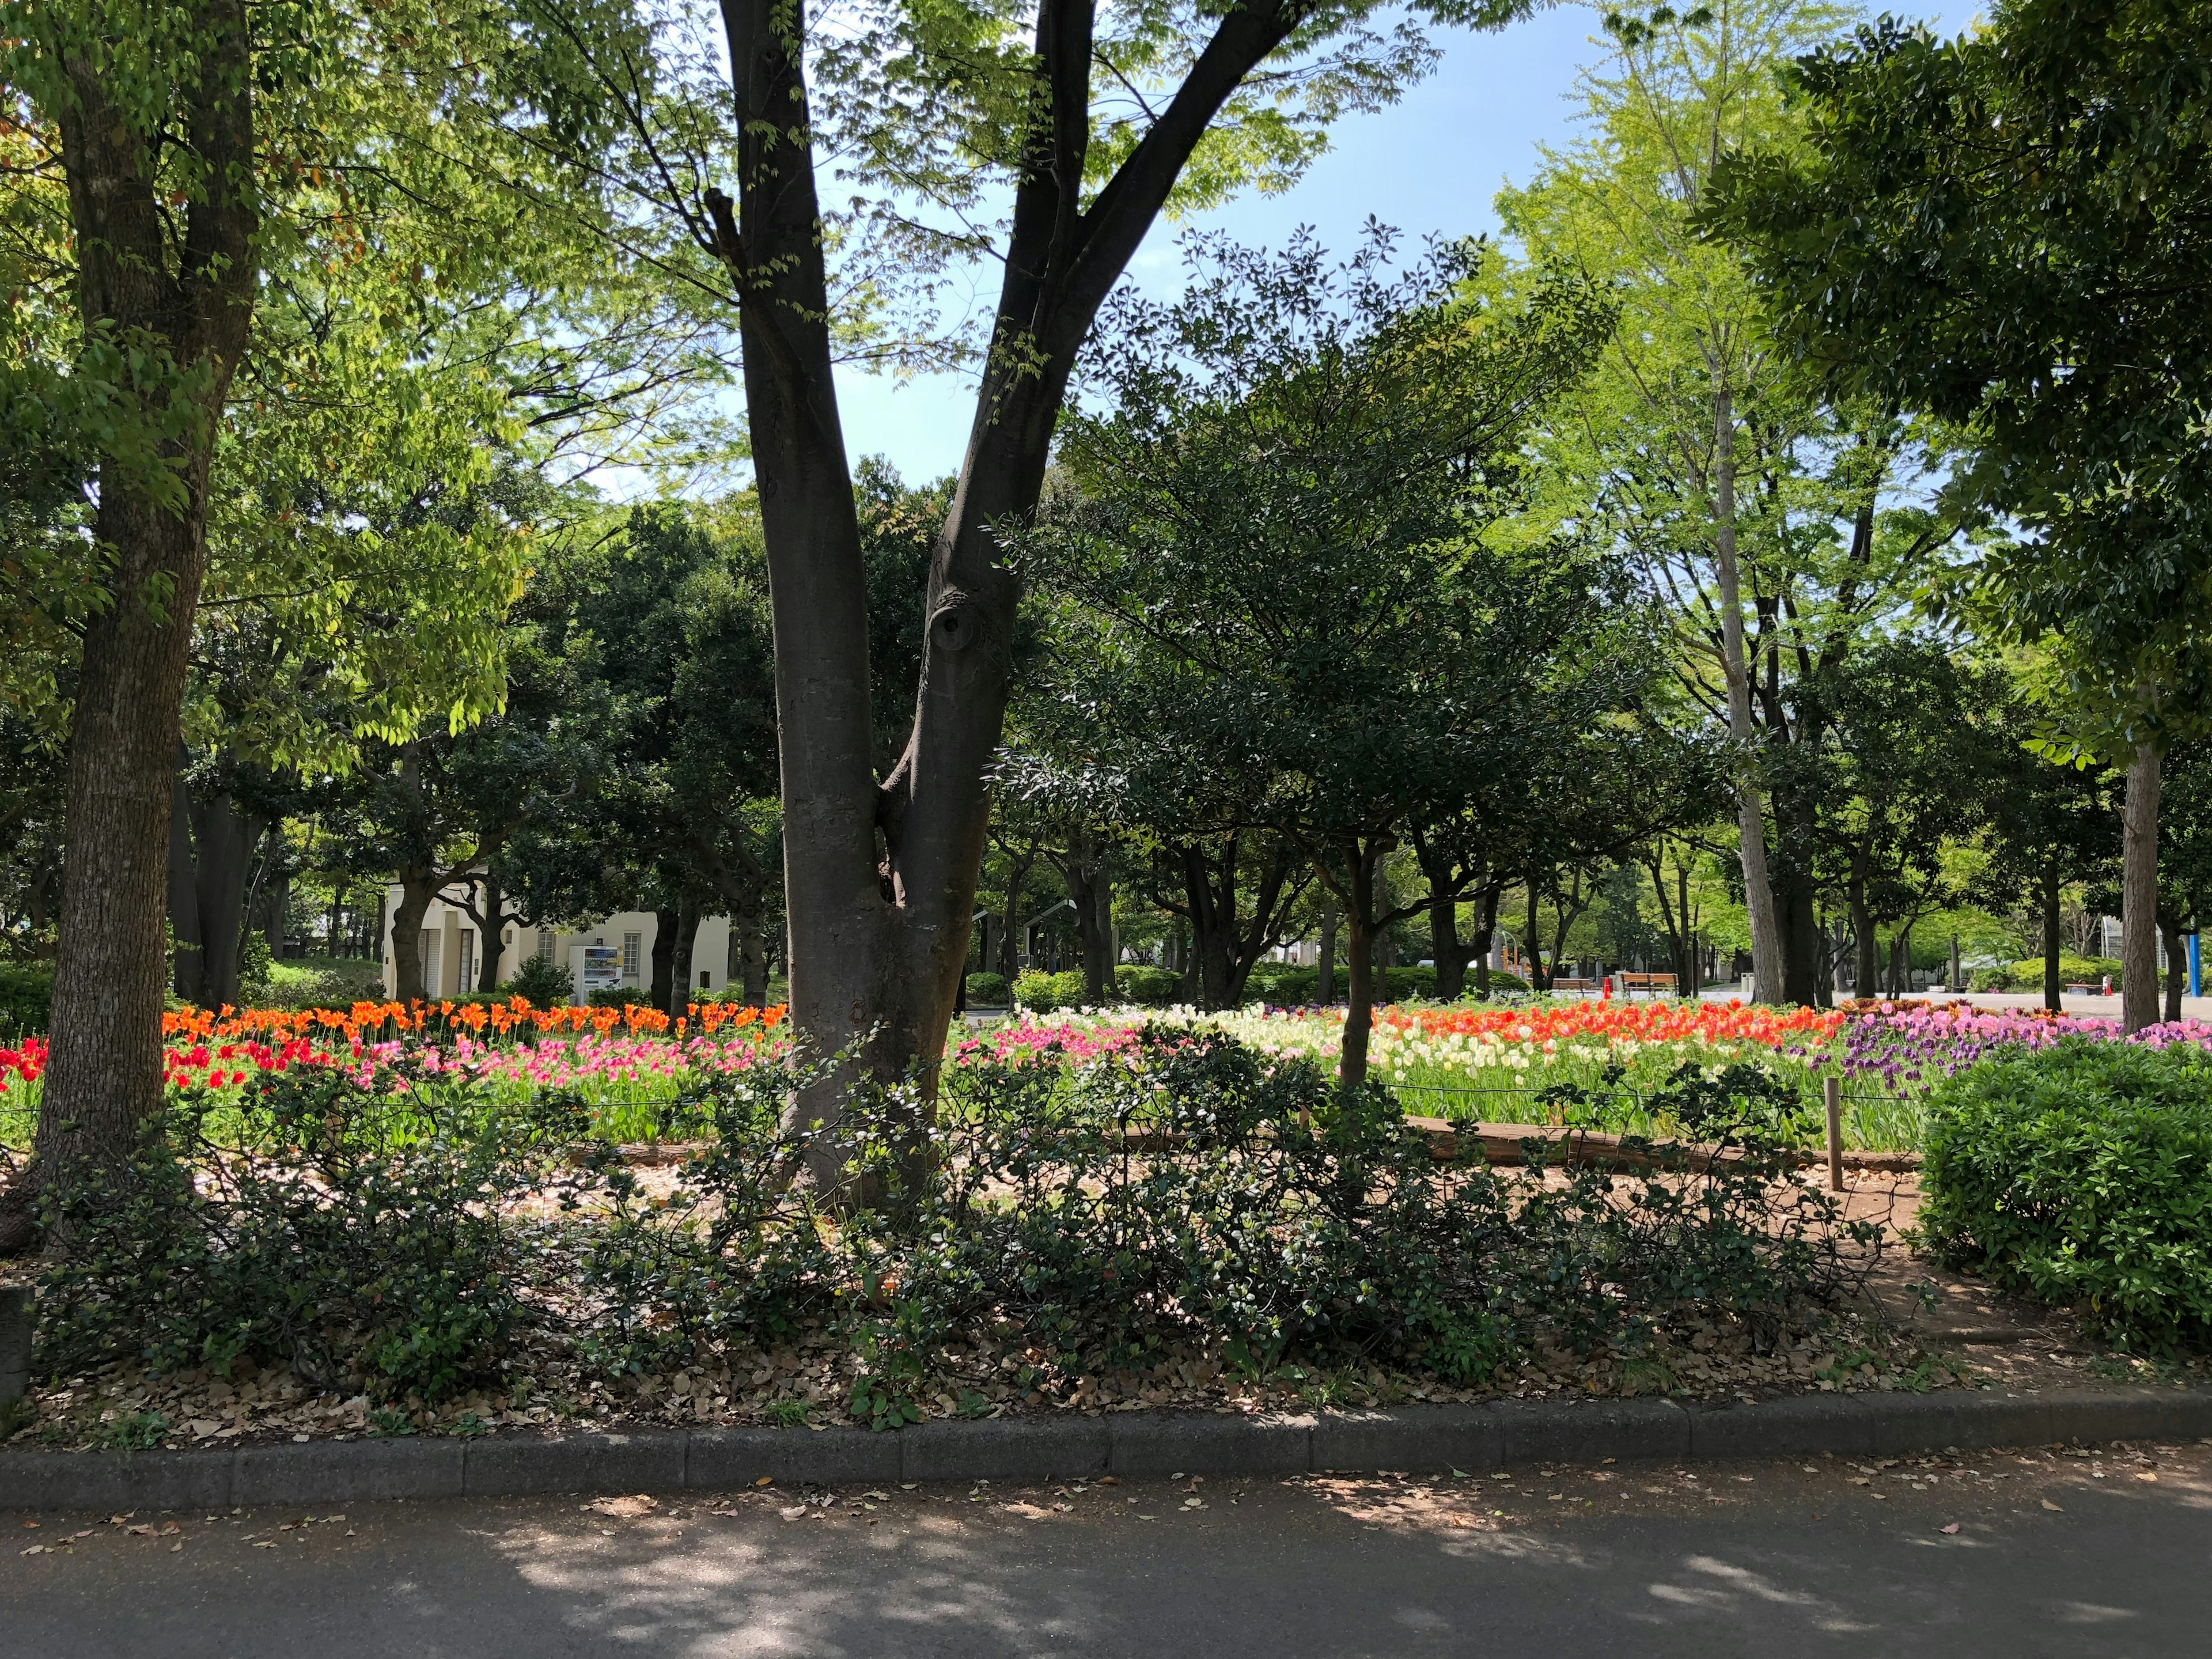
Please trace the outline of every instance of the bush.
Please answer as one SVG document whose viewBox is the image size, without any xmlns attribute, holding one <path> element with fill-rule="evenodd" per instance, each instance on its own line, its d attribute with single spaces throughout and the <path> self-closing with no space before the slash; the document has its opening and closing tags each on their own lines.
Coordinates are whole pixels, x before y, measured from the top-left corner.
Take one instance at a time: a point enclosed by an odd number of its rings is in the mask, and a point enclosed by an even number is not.
<svg viewBox="0 0 2212 1659">
<path fill-rule="evenodd" d="M 255 988 L 252 999 L 264 1006 L 282 1008 L 346 1007 L 359 1000 L 385 1001 L 386 996 L 378 963 L 358 960 L 319 961 L 295 959 L 267 963 L 263 981 Z"/>
<path fill-rule="evenodd" d="M 985 971 L 967 975 L 964 984 L 965 1000 L 968 1006 L 980 1008 L 1006 1008 L 1012 1006 L 1010 983 L 1003 975 Z"/>
<path fill-rule="evenodd" d="M 1843 1223 L 1829 1194 L 1781 1180 L 1788 1155 L 1751 1069 L 1714 1084 L 1692 1067 L 1678 1114 L 1746 1156 L 1637 1178 L 1584 1169 L 1540 1185 L 1496 1175 L 1473 1141 L 1442 1162 L 1382 1090 L 1343 1095 L 1320 1066 L 1265 1054 L 1214 1030 L 1146 1026 L 1110 1062 L 1063 1067 L 1056 1050 L 945 1069 L 936 1127 L 921 1130 L 901 1091 L 849 1100 L 842 1127 L 858 1142 L 848 1176 L 883 1200 L 827 1230 L 811 1224 L 806 1199 L 775 1181 L 799 1148 L 775 1114 L 773 1078 L 718 1079 L 718 1146 L 659 1201 L 626 1189 L 582 1284 L 623 1326 L 602 1336 L 611 1364 L 663 1363 L 698 1341 L 827 1316 L 866 1358 L 854 1408 L 882 1427 L 914 1419 L 936 1356 L 984 1331 L 1019 1329 L 1030 1365 L 1071 1376 L 1149 1364 L 1181 1341 L 1258 1376 L 1291 1362 L 1418 1366 L 1460 1383 L 1477 1382 L 1542 1345 L 1633 1352 L 1664 1319 L 1723 1317 L 1772 1337 L 1840 1295 L 1871 1257 L 1872 1226 Z M 1145 1158 L 1129 1158 L 1131 1134 L 1147 1136 Z M 1778 1217 L 1768 1209 L 1771 1189 L 1789 1194 Z"/>
<path fill-rule="evenodd" d="M 2044 963 L 2040 957 L 1975 970 L 1969 985 L 1974 991 L 2000 993 L 2039 993 L 2043 989 Z M 2059 963 L 2062 984 L 2098 985 L 2108 975 L 2116 991 L 2122 986 L 2123 976 L 2120 961 L 2111 958 L 2086 958 L 2063 952 Z"/>
<path fill-rule="evenodd" d="M 0 963 L 0 1037 L 46 1033 L 50 1027 L 53 985 L 53 970 L 51 963 Z"/>
<path fill-rule="evenodd" d="M 550 958 L 533 955 L 521 963 L 515 974 L 499 988 L 508 995 L 521 995 L 537 1007 L 549 1008 L 567 1005 L 574 995 L 574 982 L 571 972 Z"/>
<path fill-rule="evenodd" d="M 596 1008 L 639 1006 L 653 1006 L 653 999 L 648 990 L 635 987 L 596 988 L 587 993 L 586 1001 L 587 1006 Z"/>
<path fill-rule="evenodd" d="M 1184 978 L 1177 971 L 1144 964 L 1122 964 L 1116 967 L 1115 976 L 1117 994 L 1123 1000 L 1143 1006 L 1166 1007 L 1181 1001 Z"/>
<path fill-rule="evenodd" d="M 531 1255 L 507 1210 L 526 1193 L 562 1188 L 566 1151 L 589 1121 L 575 1097 L 553 1091 L 520 1110 L 489 1107 L 459 1073 L 380 1068 L 366 1083 L 337 1068 L 299 1066 L 256 1074 L 240 1110 L 223 1109 L 218 1139 L 205 1093 L 154 1120 L 134 1166 L 118 1180 L 76 1187 L 50 1198 L 46 1222 L 67 1228 L 73 1249 L 47 1278 L 39 1355 L 46 1370 L 67 1373 L 130 1355 L 158 1370 L 283 1363 L 321 1386 L 433 1400 L 490 1376 L 526 1310 L 524 1281 Z"/>
<path fill-rule="evenodd" d="M 2191 1044 L 2166 1048 L 2069 1037 L 2048 1048 L 1990 1059 L 1939 1084 L 1929 1098 L 1921 1226 L 1929 1247 L 1947 1264 L 1977 1271 L 2008 1291 L 2081 1309 L 2091 1325 L 2120 1344 L 2158 1352 L 2212 1339 L 2212 1059 Z"/>
<path fill-rule="evenodd" d="M 1086 1000 L 1085 976 L 1079 970 L 1052 974 L 1030 970 L 1020 975 L 1012 984 L 1012 994 L 1015 1006 L 1027 1010 L 1042 1012 L 1082 1007 Z"/>
</svg>

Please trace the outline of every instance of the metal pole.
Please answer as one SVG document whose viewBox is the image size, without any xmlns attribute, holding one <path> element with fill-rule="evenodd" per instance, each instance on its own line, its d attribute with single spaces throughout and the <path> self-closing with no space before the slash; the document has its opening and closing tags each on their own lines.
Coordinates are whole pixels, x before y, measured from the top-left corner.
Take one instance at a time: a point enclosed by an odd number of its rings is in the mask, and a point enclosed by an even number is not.
<svg viewBox="0 0 2212 1659">
<path fill-rule="evenodd" d="M 2199 934 L 2193 933 L 2187 937 L 2187 952 L 2189 994 L 2192 997 L 2202 996 L 2200 945 Z"/>
<path fill-rule="evenodd" d="M 1840 1084 L 1838 1077 L 1830 1075 L 1823 1079 L 1823 1091 L 1826 1109 L 1827 1155 L 1831 1189 L 1840 1192 L 1844 1188 L 1842 1153 Z"/>
</svg>

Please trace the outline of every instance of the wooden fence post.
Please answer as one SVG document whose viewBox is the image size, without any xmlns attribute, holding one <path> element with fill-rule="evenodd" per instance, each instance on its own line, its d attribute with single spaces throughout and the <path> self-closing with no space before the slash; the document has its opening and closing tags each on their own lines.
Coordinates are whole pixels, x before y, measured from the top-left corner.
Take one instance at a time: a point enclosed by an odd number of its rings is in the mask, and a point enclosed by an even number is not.
<svg viewBox="0 0 2212 1659">
<path fill-rule="evenodd" d="M 1842 1191 L 1844 1187 L 1842 1153 L 1840 1079 L 1832 1074 L 1822 1080 L 1826 1113 L 1827 1158 L 1832 1191 Z"/>
</svg>

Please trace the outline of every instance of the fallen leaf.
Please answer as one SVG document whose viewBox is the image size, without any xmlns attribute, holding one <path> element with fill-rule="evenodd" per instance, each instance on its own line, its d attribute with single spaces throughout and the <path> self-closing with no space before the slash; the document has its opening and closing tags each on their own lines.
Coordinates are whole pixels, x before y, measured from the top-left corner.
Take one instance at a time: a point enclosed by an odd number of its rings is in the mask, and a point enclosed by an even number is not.
<svg viewBox="0 0 2212 1659">
<path fill-rule="evenodd" d="M 171 1545 L 171 1553 L 180 1553 L 185 1545 L 179 1541 Z"/>
<path fill-rule="evenodd" d="M 49 1553 L 48 1547 L 42 1545 L 33 1545 L 23 1550 L 20 1553 L 24 1556 L 33 1556 Z"/>
<path fill-rule="evenodd" d="M 756 1487 L 763 1487 L 773 1484 L 774 1477 L 770 1475 L 763 1475 L 753 1483 Z"/>
<path fill-rule="evenodd" d="M 781 1517 L 788 1522 L 804 1517 L 807 1511 L 804 1504 L 781 1509 L 779 1512 Z"/>
<path fill-rule="evenodd" d="M 2044 1510 L 2054 1512 L 2064 1512 L 2060 1505 L 2045 1498 L 2041 1500 L 2041 1506 Z"/>
<path fill-rule="evenodd" d="M 2148 1482 L 2155 1482 L 2158 1478 L 2155 1473 L 2146 1471 L 2136 1472 L 2135 1478 L 2140 1480 Z"/>
<path fill-rule="evenodd" d="M 1939 1529 L 1942 1534 L 1948 1535 L 1953 1535 L 1958 1534 L 1960 1529 L 1960 1523 L 1954 1522 L 1945 1525 Z"/>
<path fill-rule="evenodd" d="M 275 1540 L 256 1540 L 252 1547 L 258 1548 L 273 1548 L 276 1547 Z"/>
</svg>

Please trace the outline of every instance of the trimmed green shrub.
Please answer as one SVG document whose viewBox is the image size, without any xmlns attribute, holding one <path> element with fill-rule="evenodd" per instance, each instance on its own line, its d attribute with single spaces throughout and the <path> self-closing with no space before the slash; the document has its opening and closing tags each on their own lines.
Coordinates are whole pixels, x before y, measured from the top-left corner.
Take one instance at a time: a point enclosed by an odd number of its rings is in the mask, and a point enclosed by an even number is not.
<svg viewBox="0 0 2212 1659">
<path fill-rule="evenodd" d="M 2070 1037 L 2050 1048 L 1987 1060 L 1941 1083 L 1929 1097 L 1920 1225 L 1928 1245 L 1946 1265 L 1978 1271 L 2003 1289 L 2081 1310 L 2091 1326 L 2124 1346 L 2160 1352 L 2212 1340 L 2212 1058 L 2191 1044 L 2164 1048 Z"/>
<path fill-rule="evenodd" d="M 1011 987 L 1014 1005 L 1027 1010 L 1045 1011 L 1078 1008 L 1085 1003 L 1085 981 L 1080 970 L 1051 974 L 1031 970 L 1022 973 Z"/>
<path fill-rule="evenodd" d="M 1972 990 L 1990 993 L 2037 993 L 2043 988 L 2044 964 L 2040 957 L 1975 970 L 1969 982 Z M 2116 991 L 2123 983 L 2122 963 L 2114 958 L 2087 958 L 2062 952 L 2059 965 L 2062 983 L 2097 985 L 2108 975 Z"/>
<path fill-rule="evenodd" d="M 625 1007 L 633 1006 L 653 1006 L 653 999 L 649 991 L 638 987 L 595 988 L 586 994 L 586 1005 L 592 1007 Z"/>
<path fill-rule="evenodd" d="M 50 1026 L 53 984 L 52 965 L 45 963 L 0 963 L 0 1036 L 44 1034 Z"/>
<path fill-rule="evenodd" d="M 1314 1001 L 1318 981 L 1318 968 L 1264 960 L 1254 966 L 1247 980 L 1245 1000 L 1263 1002 L 1279 1006 L 1300 1006 Z M 1343 980 L 1340 970 L 1339 985 Z"/>
<path fill-rule="evenodd" d="M 995 972 L 982 971 L 967 975 L 964 984 L 965 998 L 968 1006 L 981 1008 L 1005 1008 L 1012 1006 L 1012 989 L 1006 977 Z"/>
<path fill-rule="evenodd" d="M 1182 1000 L 1183 976 L 1175 970 L 1144 964 L 1121 964 L 1115 969 L 1116 993 L 1126 1001 L 1143 1006 L 1166 1007 Z"/>
<path fill-rule="evenodd" d="M 550 958 L 535 955 L 523 961 L 514 975 L 499 988 L 507 995 L 521 995 L 537 1007 L 546 1008 L 568 1004 L 574 994 L 572 972 Z"/>
</svg>

